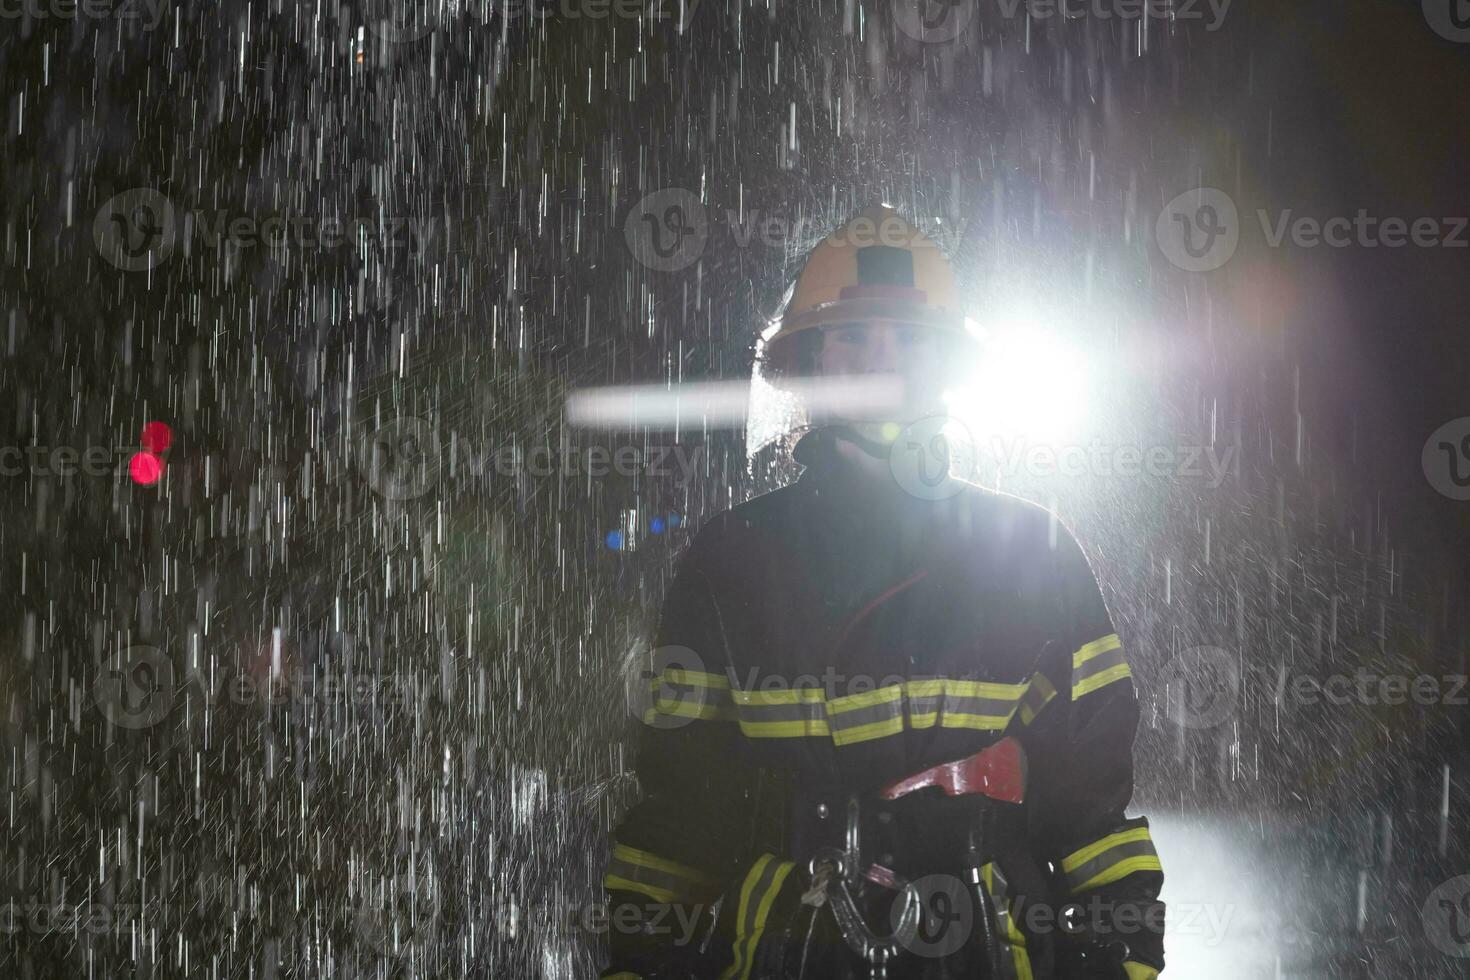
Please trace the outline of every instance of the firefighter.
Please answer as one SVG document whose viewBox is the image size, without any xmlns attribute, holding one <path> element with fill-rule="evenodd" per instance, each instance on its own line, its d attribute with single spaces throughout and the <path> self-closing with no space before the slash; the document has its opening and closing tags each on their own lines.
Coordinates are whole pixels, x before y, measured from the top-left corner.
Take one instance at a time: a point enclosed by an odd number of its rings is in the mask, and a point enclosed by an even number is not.
<svg viewBox="0 0 1470 980">
<path fill-rule="evenodd" d="M 1085 555 L 1053 513 L 946 475 L 942 493 L 902 478 L 895 454 L 929 449 L 929 437 L 915 439 L 941 390 L 978 347 L 942 252 L 892 209 L 870 208 L 813 250 L 763 351 L 764 369 L 774 380 L 891 373 L 905 380 L 904 406 L 881 417 L 828 420 L 804 434 L 793 451 L 803 470 L 795 483 L 718 515 L 702 528 L 681 560 L 663 606 L 636 768 L 643 796 L 617 827 L 604 884 L 610 903 L 610 978 L 911 977 L 1154 978 L 1163 967 L 1162 869 L 1144 817 L 1128 817 L 1138 708 L 1128 662 Z"/>
</svg>

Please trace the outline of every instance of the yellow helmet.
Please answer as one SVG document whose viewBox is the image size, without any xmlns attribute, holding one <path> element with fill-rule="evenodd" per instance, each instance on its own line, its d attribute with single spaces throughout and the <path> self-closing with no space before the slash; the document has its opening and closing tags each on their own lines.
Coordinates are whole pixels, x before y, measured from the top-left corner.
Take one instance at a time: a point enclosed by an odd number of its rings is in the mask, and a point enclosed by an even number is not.
<svg viewBox="0 0 1470 980">
<path fill-rule="evenodd" d="M 957 339 L 975 340 L 977 330 L 962 309 L 949 262 L 937 245 L 887 205 L 867 207 L 847 225 L 818 244 L 810 253 L 774 331 L 765 342 L 764 360 L 777 375 L 791 370 L 796 348 L 791 339 L 813 328 L 875 320 L 901 321 L 953 332 Z"/>
</svg>

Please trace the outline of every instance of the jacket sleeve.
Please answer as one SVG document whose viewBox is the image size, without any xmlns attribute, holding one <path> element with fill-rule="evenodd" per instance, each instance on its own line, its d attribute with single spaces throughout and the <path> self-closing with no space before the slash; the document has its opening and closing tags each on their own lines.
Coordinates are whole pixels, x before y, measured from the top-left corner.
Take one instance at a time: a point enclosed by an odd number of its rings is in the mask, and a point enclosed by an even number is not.
<svg viewBox="0 0 1470 980">
<path fill-rule="evenodd" d="M 1133 792 L 1133 745 L 1139 713 L 1130 667 L 1087 560 L 1071 536 L 1058 525 L 1052 588 L 1059 601 L 1054 641 L 1047 646 L 1041 667 L 1020 706 L 1020 737 L 1027 754 L 1029 831 L 1038 858 L 1052 867 L 1062 905 L 1075 905 L 1091 938 L 1106 945 L 1121 940 L 1127 947 L 1129 980 L 1149 980 L 1163 969 L 1164 906 L 1158 899 L 1164 878 L 1146 818 L 1124 816 Z"/>
<path fill-rule="evenodd" d="M 711 532 L 702 532 L 681 562 L 662 609 L 652 663 L 645 673 L 650 695 L 645 701 L 635 768 L 643 795 L 614 831 L 612 852 L 604 881 L 609 903 L 610 966 L 603 977 L 643 978 L 703 975 L 701 950 L 716 901 L 739 874 L 749 854 L 755 775 L 742 747 L 730 692 L 728 662 L 719 606 L 705 572 Z"/>
</svg>

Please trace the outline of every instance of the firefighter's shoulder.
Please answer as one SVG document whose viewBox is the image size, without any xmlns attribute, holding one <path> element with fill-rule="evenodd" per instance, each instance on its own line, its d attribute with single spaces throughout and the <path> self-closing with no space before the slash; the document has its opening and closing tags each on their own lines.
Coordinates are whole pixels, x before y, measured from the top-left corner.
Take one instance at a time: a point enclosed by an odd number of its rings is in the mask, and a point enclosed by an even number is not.
<svg viewBox="0 0 1470 980">
<path fill-rule="evenodd" d="M 753 532 L 768 528 L 787 519 L 796 507 L 799 493 L 797 486 L 793 484 L 757 496 L 711 516 L 699 529 L 695 536 L 695 547 L 708 548 L 735 542 Z"/>
<path fill-rule="evenodd" d="M 1056 511 L 1014 494 L 951 477 L 954 490 L 951 505 L 946 509 L 952 512 L 953 520 L 969 523 L 978 533 L 1011 543 L 1045 545 L 1048 550 L 1075 548 L 1076 543 L 1067 525 Z"/>
</svg>

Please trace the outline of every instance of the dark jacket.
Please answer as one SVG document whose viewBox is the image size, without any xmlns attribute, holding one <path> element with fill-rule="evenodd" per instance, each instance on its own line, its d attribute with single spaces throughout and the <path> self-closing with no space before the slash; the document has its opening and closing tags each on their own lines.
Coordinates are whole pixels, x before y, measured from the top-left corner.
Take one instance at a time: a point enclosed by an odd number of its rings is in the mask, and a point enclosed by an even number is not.
<svg viewBox="0 0 1470 980">
<path fill-rule="evenodd" d="M 807 948 L 808 977 L 846 976 L 853 965 L 830 926 L 815 928 L 817 952 L 793 923 L 818 914 L 800 904 L 810 856 L 834 810 L 848 794 L 863 797 L 864 848 L 905 881 L 956 873 L 966 813 L 954 799 L 929 790 L 887 805 L 872 798 L 874 789 L 938 763 L 970 756 L 1009 734 L 1021 741 L 1027 760 L 1026 802 L 996 807 L 984 874 L 999 905 L 1008 977 L 1089 977 L 1073 959 L 1085 940 L 1126 943 L 1129 977 L 1148 977 L 1162 965 L 1161 867 L 1145 819 L 1124 817 L 1133 789 L 1132 748 L 1138 713 L 1130 670 L 1086 557 L 1055 515 L 1015 498 L 965 485 L 943 500 L 919 499 L 891 480 L 859 476 L 835 449 L 834 429 L 808 435 L 796 449 L 805 469 L 797 483 L 721 514 L 701 530 L 683 558 L 663 609 L 637 770 L 644 796 L 619 825 L 605 884 L 613 907 L 610 978 L 793 976 L 793 943 Z M 974 976 L 964 950 L 945 952 L 926 931 L 922 949 L 890 966 L 891 976 Z M 668 905 L 697 910 L 713 930 L 690 938 L 674 928 Z M 1069 902 L 1083 907 L 1064 933 L 1054 916 Z"/>
</svg>

